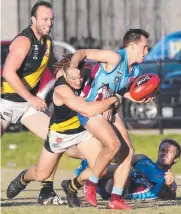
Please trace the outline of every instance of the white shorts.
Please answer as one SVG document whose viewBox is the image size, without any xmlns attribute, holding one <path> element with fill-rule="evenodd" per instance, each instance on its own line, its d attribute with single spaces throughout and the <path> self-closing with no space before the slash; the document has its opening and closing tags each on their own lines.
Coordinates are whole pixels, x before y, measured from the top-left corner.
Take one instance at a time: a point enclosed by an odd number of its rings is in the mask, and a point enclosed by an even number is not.
<svg viewBox="0 0 181 214">
<path fill-rule="evenodd" d="M 3 99 L 1 99 L 0 102 L 0 108 L 1 118 L 5 120 L 10 123 L 16 124 L 27 111 L 30 107 L 30 104 L 27 102 L 15 102 Z"/>
<path fill-rule="evenodd" d="M 76 145 L 92 137 L 92 136 L 93 135 L 86 130 L 79 133 L 73 134 L 61 134 L 54 131 L 50 131 L 45 142 L 45 146 L 44 144 L 45 149 L 49 151 L 50 152 L 57 153 L 61 153 L 65 151 L 70 147 L 74 145 Z"/>
<path fill-rule="evenodd" d="M 28 102 L 15 102 L 3 99 L 0 99 L 0 108 L 1 118 L 5 120 L 10 123 L 17 124 L 15 123 L 20 122 L 27 117 L 28 117 L 38 112 L 36 109 L 31 106 L 30 105 Z M 48 111 L 43 113 L 47 114 L 49 116 L 50 116 L 48 110 L 46 110 Z"/>
</svg>

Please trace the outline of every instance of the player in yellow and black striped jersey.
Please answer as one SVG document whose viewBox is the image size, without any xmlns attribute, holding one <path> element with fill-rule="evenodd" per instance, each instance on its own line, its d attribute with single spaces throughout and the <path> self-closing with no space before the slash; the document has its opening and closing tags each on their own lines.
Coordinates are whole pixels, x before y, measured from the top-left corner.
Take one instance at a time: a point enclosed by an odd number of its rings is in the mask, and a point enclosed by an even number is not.
<svg viewBox="0 0 181 214">
<path fill-rule="evenodd" d="M 44 70 L 48 63 L 52 50 L 52 43 L 51 39 L 49 35 L 46 35 L 43 39 L 43 43 L 41 43 L 35 35 L 31 27 L 32 26 L 29 26 L 16 36 L 14 40 L 13 41 L 18 37 L 22 36 L 28 38 L 30 41 L 30 48 L 29 52 L 18 70 L 16 71 L 18 76 L 21 80 L 25 86 L 31 93 L 31 94 L 36 95 L 38 88 L 41 76 Z M 6 80 L 2 77 L 1 81 L 2 93 L 2 98 L 6 100 L 17 102 L 27 102 L 24 98 L 17 93 Z"/>
<path fill-rule="evenodd" d="M 36 96 L 39 87 L 40 79 L 46 66 L 52 67 L 52 64 L 56 62 L 53 52 L 52 40 L 49 35 L 53 24 L 54 17 L 51 3 L 43 1 L 38 1 L 33 7 L 31 11 L 31 25 L 29 26 L 16 36 L 10 45 L 8 54 L 4 65 L 1 84 L 2 98 L 0 102 L 1 124 L 1 135 L 3 135 L 10 123 L 16 123 L 20 121 L 30 130 L 37 134 L 36 131 L 38 128 L 39 136 L 45 139 L 44 135 L 46 135 L 49 121 L 49 117 L 42 112 L 47 108 L 46 104 L 44 100 Z M 50 179 L 49 177 L 49 182 L 43 182 L 41 191 L 37 201 L 41 204 L 62 204 L 63 202 L 60 197 L 57 196 L 53 189 L 53 173 Z M 44 129 L 39 123 L 40 121 L 45 125 Z"/>
<path fill-rule="evenodd" d="M 45 147 L 48 151 L 56 153 L 59 153 L 72 145 L 77 144 L 77 139 L 75 142 L 75 136 L 80 135 L 78 134 L 85 131 L 85 130 L 81 125 L 77 115 L 77 112 L 73 110 L 66 105 L 65 104 L 61 105 L 57 105 L 57 104 L 54 100 L 54 111 L 52 116 L 50 120 L 49 128 L 49 132 L 47 136 L 47 138 L 45 142 Z M 71 87 L 67 82 L 64 77 L 65 76 L 60 76 L 62 77 L 59 77 L 55 84 L 54 89 L 54 91 L 57 87 L 66 86 L 70 87 L 74 93 L 78 95 L 79 91 Z M 61 144 L 55 143 L 59 141 L 57 140 L 60 140 Z M 71 136 L 73 140 L 71 144 Z M 64 144 L 64 139 L 66 139 L 65 142 Z"/>
<path fill-rule="evenodd" d="M 87 102 L 81 97 L 77 96 L 84 80 L 83 77 L 84 72 L 82 70 L 74 69 L 70 68 L 70 60 L 65 57 L 58 64 L 57 62 L 56 68 L 61 72 L 57 72 L 61 74 L 63 69 L 63 75 L 58 78 L 55 84 L 53 96 L 54 108 L 54 112 L 52 116 L 50 121 L 49 130 L 45 144 L 41 152 L 38 164 L 34 165 L 27 170 L 19 174 L 10 184 L 7 190 L 7 196 L 12 198 L 19 194 L 26 187 L 29 182 L 34 181 L 41 181 L 49 176 L 54 170 L 63 152 L 67 151 L 71 146 L 76 145 L 87 159 L 89 161 L 90 167 L 92 167 L 95 159 L 99 153 L 102 148 L 102 144 L 95 138 L 86 130 L 82 127 L 79 121 L 77 116 L 77 112 L 80 112 L 84 115 L 91 117 L 100 114 L 111 107 L 114 103 L 118 104 L 118 98 L 115 96 L 102 101 L 92 102 Z M 80 206 L 79 200 L 78 200 L 75 189 L 71 192 L 72 197 L 68 202 L 69 206 Z M 74 80 L 72 73 L 74 73 L 73 70 L 77 70 L 79 74 Z M 75 188 L 74 184 L 80 186 L 77 180 L 72 184 Z M 17 187 L 17 183 L 19 184 Z"/>
<path fill-rule="evenodd" d="M 49 35 L 51 31 L 53 24 L 54 17 L 51 4 L 47 2 L 42 1 L 35 4 L 31 12 L 31 25 L 29 26 L 16 36 L 10 45 L 9 50 L 4 66 L 1 85 L 2 85 L 2 94 L 1 105 L 0 112 L 1 110 L 2 128 L 2 134 L 4 133 L 9 123 L 17 123 L 29 108 L 31 106 L 37 110 L 44 111 L 47 107 L 45 101 L 36 95 L 39 87 L 40 80 L 45 68 L 56 62 L 55 57 L 53 53 L 52 41 Z"/>
<path fill-rule="evenodd" d="M 55 105 L 55 102 L 54 105 L 54 112 L 51 118 L 50 123 L 50 131 L 55 131 L 59 133 L 71 134 L 78 133 L 84 130 L 85 129 L 81 126 L 77 116 L 77 112 L 74 111 L 65 105 L 59 106 Z M 73 91 L 78 95 L 79 92 L 71 87 L 66 81 L 64 77 L 62 75 L 56 82 L 54 88 L 55 88 L 62 85 L 67 85 L 72 88 Z"/>
</svg>

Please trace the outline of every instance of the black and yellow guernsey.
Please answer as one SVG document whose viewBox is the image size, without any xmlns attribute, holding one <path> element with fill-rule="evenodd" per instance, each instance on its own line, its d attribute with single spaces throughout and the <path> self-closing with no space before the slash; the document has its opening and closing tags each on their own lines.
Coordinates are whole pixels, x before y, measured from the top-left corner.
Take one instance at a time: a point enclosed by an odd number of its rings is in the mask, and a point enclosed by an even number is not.
<svg viewBox="0 0 181 214">
<path fill-rule="evenodd" d="M 41 76 L 44 70 L 48 63 L 49 58 L 52 51 L 52 42 L 50 36 L 45 36 L 43 44 L 37 39 L 33 32 L 31 28 L 31 26 L 30 26 L 25 29 L 19 34 L 14 38 L 16 38 L 19 36 L 24 36 L 30 39 L 31 45 L 31 46 L 30 50 L 28 54 L 17 73 L 19 77 L 26 87 L 33 95 L 37 95 L 36 94 L 38 90 Z M 1 81 L 2 98 L 8 100 L 16 102 L 27 102 L 23 98 L 16 93 L 10 85 L 6 82 L 4 78 L 2 78 Z"/>
<path fill-rule="evenodd" d="M 55 105 L 55 102 L 54 104 L 54 112 L 50 120 L 49 131 L 54 131 L 63 134 L 74 134 L 79 133 L 85 130 L 81 125 L 80 123 L 76 112 L 65 105 L 59 106 Z M 61 85 L 67 85 L 78 95 L 79 93 L 80 92 L 74 89 L 68 84 L 64 78 L 65 77 L 59 77 L 54 86 L 54 88 Z"/>
</svg>

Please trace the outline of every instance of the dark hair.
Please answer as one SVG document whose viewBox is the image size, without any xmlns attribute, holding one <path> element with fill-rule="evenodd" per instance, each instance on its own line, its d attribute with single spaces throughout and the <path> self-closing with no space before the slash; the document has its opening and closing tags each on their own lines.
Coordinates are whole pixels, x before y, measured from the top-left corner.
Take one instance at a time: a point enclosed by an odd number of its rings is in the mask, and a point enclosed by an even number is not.
<svg viewBox="0 0 181 214">
<path fill-rule="evenodd" d="M 159 151 L 160 149 L 160 147 L 163 145 L 161 144 L 168 143 L 175 146 L 177 149 L 177 153 L 175 157 L 176 158 L 180 157 L 178 158 L 180 158 L 181 152 L 181 147 L 178 143 L 178 142 L 174 140 L 169 138 L 164 138 L 166 139 L 162 140 L 159 146 Z"/>
<path fill-rule="evenodd" d="M 136 42 L 140 41 L 142 35 L 143 36 L 147 38 L 149 38 L 149 33 L 142 29 L 128 29 L 130 30 L 126 32 L 123 38 L 123 46 L 124 48 L 128 46 L 130 42 Z"/>
<path fill-rule="evenodd" d="M 71 59 L 73 55 L 74 54 L 65 54 L 60 60 L 53 65 L 54 69 L 55 67 L 54 75 L 56 75 L 59 70 L 62 69 L 66 72 L 69 67 L 70 67 Z M 78 67 L 76 67 L 80 70 L 83 70 L 86 62 L 86 60 L 84 57 L 79 63 Z"/>
<path fill-rule="evenodd" d="M 48 2 L 44 1 L 40 1 L 36 3 L 35 4 L 31 10 L 31 18 L 32 16 L 36 17 L 37 13 L 38 7 L 43 6 L 47 7 L 48 8 L 52 9 L 52 4 Z"/>
<path fill-rule="evenodd" d="M 66 70 L 70 67 L 71 59 L 73 55 L 74 54 L 67 54 L 63 55 L 63 56 L 58 62 L 53 65 L 53 66 L 55 69 L 54 74 L 57 75 L 55 74 L 59 71 L 57 70 L 63 69 L 64 71 L 68 71 Z"/>
</svg>

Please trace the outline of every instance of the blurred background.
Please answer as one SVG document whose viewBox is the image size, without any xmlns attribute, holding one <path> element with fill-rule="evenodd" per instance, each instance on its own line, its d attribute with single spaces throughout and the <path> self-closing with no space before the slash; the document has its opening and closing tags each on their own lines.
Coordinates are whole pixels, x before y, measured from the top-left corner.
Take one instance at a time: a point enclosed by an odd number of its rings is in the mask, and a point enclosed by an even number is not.
<svg viewBox="0 0 181 214">
<path fill-rule="evenodd" d="M 156 94 L 156 100 L 149 104 L 137 104 L 124 100 L 118 112 L 124 119 L 128 128 L 132 129 L 159 128 L 160 132 L 165 128 L 181 128 L 181 20 L 181 0 L 85 0 L 49 0 L 53 6 L 55 20 L 51 35 L 55 44 L 55 53 L 59 59 L 64 52 L 74 52 L 75 49 L 88 48 L 119 49 L 122 44 L 122 37 L 129 28 L 142 28 L 150 33 L 150 37 L 149 42 L 150 46 L 149 53 L 141 67 L 141 74 L 154 73 L 158 75 L 161 79 L 160 87 Z M 1 65 L 2 69 L 5 60 L 10 42 L 18 33 L 30 24 L 30 12 L 32 7 L 38 0 L 1 0 L 1 7 L 2 18 L 1 29 Z M 51 104 L 52 87 L 54 82 L 54 77 L 47 76 L 43 79 L 46 83 L 51 80 L 51 86 L 42 90 L 50 108 Z M 89 63 L 86 69 L 91 69 L 94 64 Z"/>
<path fill-rule="evenodd" d="M 181 30 L 181 1 L 179 0 L 111 0 L 49 0 L 53 6 L 55 18 L 54 27 L 52 31 L 52 38 L 55 40 L 68 42 L 76 48 L 108 48 L 115 49 L 120 47 L 122 38 L 125 32 L 130 28 L 143 28 L 151 34 L 150 41 L 151 46 L 157 42 L 164 35 L 173 32 Z M 20 31 L 30 24 L 30 12 L 32 7 L 38 0 L 1 0 L 2 24 L 2 33 L 1 38 L 2 40 L 11 39 Z"/>
</svg>

